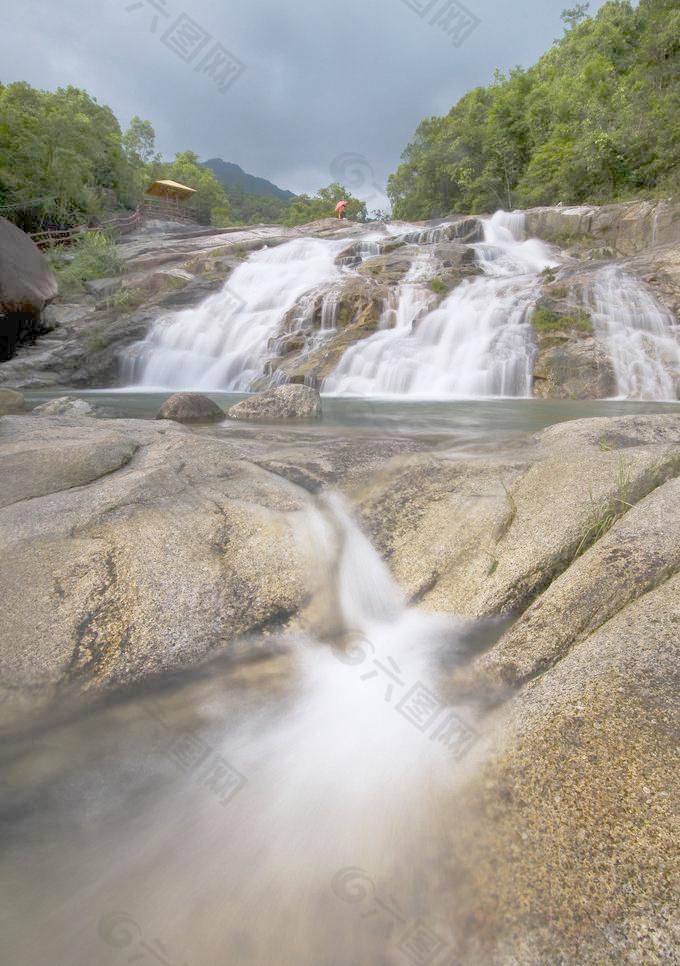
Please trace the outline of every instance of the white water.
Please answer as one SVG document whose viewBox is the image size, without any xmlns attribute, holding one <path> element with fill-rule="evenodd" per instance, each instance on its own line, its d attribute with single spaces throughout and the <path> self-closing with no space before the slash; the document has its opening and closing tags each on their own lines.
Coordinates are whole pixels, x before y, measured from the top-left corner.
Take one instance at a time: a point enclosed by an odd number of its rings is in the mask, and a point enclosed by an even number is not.
<svg viewBox="0 0 680 966">
<path fill-rule="evenodd" d="M 399 295 L 404 304 L 397 309 L 394 327 L 380 332 L 349 348 L 322 388 L 329 393 L 367 395 L 407 395 L 422 397 L 530 396 L 534 349 L 533 334 L 528 318 L 541 271 L 554 263 L 548 247 L 536 239 L 525 240 L 525 220 L 523 214 L 499 212 L 484 223 L 484 242 L 474 246 L 484 276 L 463 282 L 435 310 L 425 311 L 432 296 L 426 285 L 403 284 Z"/>
<path fill-rule="evenodd" d="M 262 372 L 271 352 L 269 342 L 279 331 L 285 316 L 305 293 L 331 282 L 341 274 L 334 260 L 347 242 L 297 239 L 280 246 L 255 252 L 234 271 L 221 291 L 194 308 L 171 315 L 155 323 L 146 339 L 131 349 L 126 366 L 128 381 L 143 387 L 154 388 L 245 391 Z"/>
<path fill-rule="evenodd" d="M 451 237 L 451 223 L 428 229 L 404 223 L 387 226 L 386 232 L 422 248 L 401 284 L 389 292 L 376 333 L 350 346 L 321 387 L 327 394 L 435 398 L 530 397 L 536 345 L 529 317 L 541 287 L 540 272 L 556 263 L 548 246 L 536 239 L 526 239 L 526 215 L 501 211 L 483 221 L 484 241 L 471 245 L 483 274 L 460 284 L 435 308 L 430 281 L 439 269 L 433 246 Z M 167 316 L 156 322 L 145 340 L 128 349 L 123 369 L 127 382 L 143 388 L 247 391 L 257 378 L 275 385 L 287 379 L 281 370 L 274 370 L 275 358 L 286 352 L 291 334 L 304 337 L 303 358 L 335 333 L 343 280 L 362 262 L 381 253 L 380 236 L 373 235 L 355 242 L 339 268 L 337 258 L 348 242 L 300 238 L 275 248 L 258 251 L 236 269 L 222 290 L 197 307 Z M 677 323 L 635 279 L 612 267 L 597 273 L 590 293 L 595 335 L 611 358 L 621 397 L 655 400 L 676 399 L 675 384 L 680 377 L 680 348 Z"/>
<path fill-rule="evenodd" d="M 633 278 L 613 265 L 597 273 L 591 289 L 592 315 L 596 336 L 606 349 L 613 365 L 619 396 L 626 398 L 649 400 L 672 400 L 676 398 L 675 383 L 680 380 L 680 330 L 671 313 L 662 306 Z"/>
</svg>

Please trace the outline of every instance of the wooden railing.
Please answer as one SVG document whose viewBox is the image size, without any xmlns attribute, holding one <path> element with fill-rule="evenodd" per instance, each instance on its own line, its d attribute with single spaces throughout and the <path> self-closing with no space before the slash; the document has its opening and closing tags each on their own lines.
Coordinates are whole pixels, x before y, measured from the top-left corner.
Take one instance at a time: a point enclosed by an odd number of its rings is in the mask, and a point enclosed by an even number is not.
<svg viewBox="0 0 680 966">
<path fill-rule="evenodd" d="M 182 203 L 169 198 L 149 197 L 144 200 L 143 205 L 145 212 L 145 217 L 153 219 L 176 221 L 187 223 L 197 223 L 199 220 L 197 210 Z"/>
<path fill-rule="evenodd" d="M 56 246 L 70 246 L 80 237 L 85 234 L 106 232 L 115 235 L 123 235 L 129 233 L 149 219 L 171 220 L 190 224 L 198 222 L 197 211 L 167 199 L 154 199 L 144 199 L 130 215 L 115 216 L 95 226 L 82 225 L 67 229 L 48 229 L 29 235 L 39 248 L 44 249 Z"/>
</svg>

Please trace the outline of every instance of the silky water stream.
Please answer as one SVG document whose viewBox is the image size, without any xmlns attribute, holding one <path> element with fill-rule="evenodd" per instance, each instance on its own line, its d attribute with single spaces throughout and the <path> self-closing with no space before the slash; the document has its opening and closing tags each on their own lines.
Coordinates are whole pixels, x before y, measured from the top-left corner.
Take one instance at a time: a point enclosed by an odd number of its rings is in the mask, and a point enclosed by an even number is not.
<svg viewBox="0 0 680 966">
<path fill-rule="evenodd" d="M 423 942 L 450 953 L 456 940 L 446 921 L 445 890 L 435 889 L 445 848 L 445 803 L 463 768 L 470 767 L 480 740 L 473 709 L 449 706 L 440 690 L 443 671 L 470 648 L 469 630 L 457 621 L 409 608 L 375 549 L 358 528 L 341 496 L 325 493 L 296 521 L 297 540 L 306 548 L 313 568 L 328 575 L 321 593 L 334 604 L 326 640 L 298 634 L 267 642 L 273 656 L 254 663 L 221 662 L 172 684 L 41 728 L 16 744 L 5 764 L 11 790 L 4 814 L 5 869 L 11 869 L 4 934 L 14 966 L 47 962 L 75 966 L 143 961 L 179 964 L 313 964 L 406 963 Z"/>
</svg>

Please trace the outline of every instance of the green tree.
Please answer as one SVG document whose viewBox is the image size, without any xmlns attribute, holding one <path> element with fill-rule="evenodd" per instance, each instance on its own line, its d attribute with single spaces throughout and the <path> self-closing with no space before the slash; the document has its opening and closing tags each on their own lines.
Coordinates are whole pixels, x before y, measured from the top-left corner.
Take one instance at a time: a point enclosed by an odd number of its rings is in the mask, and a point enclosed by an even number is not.
<svg viewBox="0 0 680 966">
<path fill-rule="evenodd" d="M 395 216 L 412 220 L 446 215 L 452 211 L 470 212 L 520 205 L 595 202 L 673 194 L 680 190 L 680 12 L 676 0 L 641 0 L 636 7 L 628 0 L 608 0 L 592 18 L 583 2 L 564 12 L 567 31 L 535 65 L 527 70 L 516 68 L 506 77 L 496 71 L 492 85 L 470 91 L 443 117 L 426 118 L 419 127 L 387 185 Z"/>
<path fill-rule="evenodd" d="M 155 132 L 149 120 L 143 120 L 136 114 L 132 119 L 128 128 L 123 135 L 122 144 L 127 158 L 132 164 L 141 166 L 150 164 L 153 160 L 160 160 L 155 153 Z"/>
<path fill-rule="evenodd" d="M 563 11 L 561 15 L 561 19 L 569 28 L 573 28 L 583 21 L 588 15 L 590 4 L 591 3 L 588 2 L 584 3 L 578 3 L 572 8 L 568 8 Z"/>
<path fill-rule="evenodd" d="M 120 204 L 131 203 L 134 187 L 129 166 L 122 147 L 120 126 L 110 109 L 100 105 L 84 91 L 71 87 L 53 92 L 39 91 L 22 82 L 0 87 L 0 206 L 11 206 L 16 222 L 26 222 L 28 227 L 47 222 L 70 225 L 96 216 L 102 209 L 103 189 L 108 189 Z"/>
<path fill-rule="evenodd" d="M 198 157 L 194 152 L 186 151 L 177 153 L 173 162 L 153 166 L 153 177 L 172 180 L 194 189 L 196 193 L 192 196 L 190 204 L 195 210 L 200 221 L 206 224 L 214 223 L 223 226 L 229 224 L 230 208 L 229 200 L 224 189 L 211 170 L 202 166 Z"/>
<path fill-rule="evenodd" d="M 347 218 L 363 222 L 367 219 L 367 213 L 365 203 L 354 197 L 340 183 L 333 183 L 328 186 L 319 190 L 315 197 L 304 194 L 296 196 L 291 202 L 285 218 L 285 224 L 292 226 L 334 216 L 337 203 L 343 199 L 349 202 L 346 210 Z"/>
</svg>

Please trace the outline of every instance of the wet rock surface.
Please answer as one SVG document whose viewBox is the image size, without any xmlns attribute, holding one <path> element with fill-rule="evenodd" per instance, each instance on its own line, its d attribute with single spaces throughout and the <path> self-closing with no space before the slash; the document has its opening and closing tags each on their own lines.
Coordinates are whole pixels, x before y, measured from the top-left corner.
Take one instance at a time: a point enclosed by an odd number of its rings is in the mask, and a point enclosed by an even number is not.
<svg viewBox="0 0 680 966">
<path fill-rule="evenodd" d="M 213 401 L 207 396 L 197 393 L 182 392 L 173 394 L 162 405 L 156 417 L 160 420 L 174 420 L 178 422 L 206 422 L 224 419 L 224 411 Z"/>
<path fill-rule="evenodd" d="M 0 565 L 3 600 L 12 602 L 3 631 L 2 666 L 4 708 L 48 703 L 71 692 L 120 686 L 193 663 L 255 628 L 284 622 L 305 597 L 304 561 L 296 550 L 291 528 L 293 516 L 305 506 L 305 492 L 284 478 L 243 459 L 214 439 L 196 436 L 173 423 L 29 416 L 4 418 L 1 429 L 0 527 L 4 551 Z"/>
<path fill-rule="evenodd" d="M 75 397 L 67 396 L 58 397 L 35 407 L 32 412 L 36 415 L 51 416 L 92 416 L 96 415 L 96 411 L 95 407 L 86 401 Z"/>
<path fill-rule="evenodd" d="M 667 963 L 678 958 L 677 893 L 674 887 L 674 747 L 677 725 L 678 599 L 680 584 L 677 573 L 628 604 L 505 703 L 487 724 L 486 749 L 458 795 L 451 816 L 451 870 L 456 882 L 448 908 L 463 935 L 466 922 L 475 924 L 458 956 L 463 963 Z"/>
<path fill-rule="evenodd" d="M 321 416 L 321 398 L 318 391 L 310 387 L 302 385 L 284 385 L 250 397 L 231 407 L 227 414 L 231 419 L 242 420 L 269 420 L 314 419 Z"/>
<path fill-rule="evenodd" d="M 596 521 L 617 509 L 617 500 L 633 504 L 678 473 L 680 454 L 680 420 L 674 415 L 581 420 L 552 427 L 537 435 L 518 455 L 465 461 L 434 454 L 420 454 L 390 463 L 351 490 L 364 524 L 407 593 L 431 608 L 477 618 L 522 610 L 570 565 L 575 556 L 597 539 Z"/>
<path fill-rule="evenodd" d="M 527 212 L 529 233 L 555 244 L 583 241 L 595 248 L 604 246 L 610 248 L 613 254 L 629 256 L 648 248 L 672 244 L 676 246 L 680 244 L 680 208 L 671 202 L 634 201 L 626 203 L 601 206 L 559 207 L 534 208 Z"/>
</svg>

